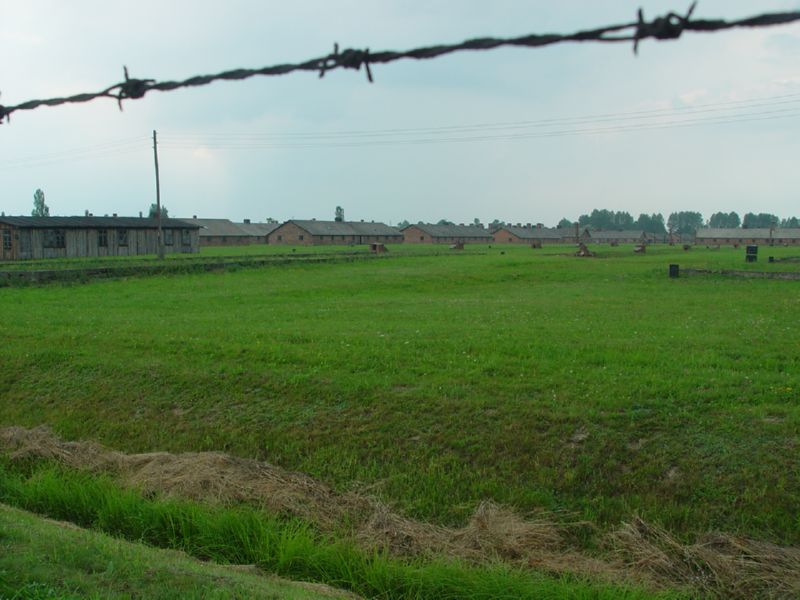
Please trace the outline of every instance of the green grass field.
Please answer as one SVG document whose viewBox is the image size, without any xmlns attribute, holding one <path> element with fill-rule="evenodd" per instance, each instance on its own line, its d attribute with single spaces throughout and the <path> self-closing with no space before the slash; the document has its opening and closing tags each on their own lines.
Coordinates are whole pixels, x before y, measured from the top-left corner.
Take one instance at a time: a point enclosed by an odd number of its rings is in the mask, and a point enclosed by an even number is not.
<svg viewBox="0 0 800 600">
<path fill-rule="evenodd" d="M 146 277 L 86 284 L 0 289 L 4 342 L 0 347 L 0 425 L 48 425 L 68 439 L 93 439 L 124 451 L 220 450 L 302 471 L 343 490 L 364 486 L 408 515 L 441 524 L 461 524 L 481 500 L 492 499 L 522 512 L 547 508 L 565 521 L 586 520 L 606 531 L 638 513 L 689 541 L 712 529 L 785 544 L 800 544 L 800 282 L 706 277 L 668 279 L 667 264 L 716 269 L 798 270 L 800 263 L 766 263 L 766 255 L 795 256 L 792 248 L 762 248 L 759 264 L 744 264 L 744 250 L 652 247 L 641 257 L 628 246 L 601 249 L 598 258 L 578 259 L 566 248 L 495 247 L 435 256 L 419 256 L 432 248 L 394 249 L 390 260 L 276 267 L 207 274 Z M 580 543 L 591 549 L 595 537 L 588 532 Z"/>
</svg>

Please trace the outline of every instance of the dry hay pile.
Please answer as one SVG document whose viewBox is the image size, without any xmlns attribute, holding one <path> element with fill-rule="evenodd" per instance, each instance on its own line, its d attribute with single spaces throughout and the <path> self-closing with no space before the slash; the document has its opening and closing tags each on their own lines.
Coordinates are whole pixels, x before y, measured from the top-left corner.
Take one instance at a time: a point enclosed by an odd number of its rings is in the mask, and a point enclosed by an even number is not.
<svg viewBox="0 0 800 600">
<path fill-rule="evenodd" d="M 631 523 L 625 524 L 608 538 L 608 543 L 632 569 L 647 572 L 659 582 L 669 585 L 681 584 L 720 598 L 800 598 L 800 549 L 721 534 L 709 534 L 694 544 L 683 544 L 663 529 L 637 518 Z"/>
<path fill-rule="evenodd" d="M 352 535 L 361 547 L 369 549 L 384 548 L 397 556 L 449 556 L 476 562 L 498 559 L 550 572 L 585 575 L 611 582 L 633 582 L 656 588 L 688 588 L 722 598 L 800 597 L 800 550 L 717 534 L 691 546 L 680 543 L 667 532 L 638 518 L 607 536 L 605 544 L 610 550 L 604 559 L 588 556 L 569 543 L 570 524 L 557 523 L 543 513 L 524 518 L 507 508 L 488 502 L 481 502 L 464 528 L 444 527 L 404 517 L 372 497 L 354 493 L 341 494 L 304 474 L 288 471 L 264 462 L 237 458 L 218 452 L 124 454 L 91 442 L 70 442 L 59 439 L 47 426 L 30 429 L 15 427 L 0 429 L 0 451 L 14 460 L 50 459 L 79 470 L 110 474 L 124 484 L 149 493 L 162 494 L 201 501 L 230 504 L 243 502 L 260 506 L 271 512 L 301 517 L 316 524 L 323 532 L 340 532 L 344 522 L 352 524 Z"/>
<path fill-rule="evenodd" d="M 164 452 L 136 454 L 127 454 L 109 449 L 90 441 L 71 442 L 62 440 L 46 427 L 30 429 L 13 427 L 0 430 L 0 450 L 7 452 L 12 460 L 37 459 L 51 459 L 71 468 L 97 473 L 110 474 L 126 485 L 134 487 L 147 494 L 161 494 L 194 500 L 225 504 L 254 503 L 272 512 L 297 516 L 313 521 L 325 529 L 331 528 L 347 515 L 361 512 L 369 508 L 367 501 L 354 495 L 337 495 L 330 488 L 303 474 L 284 470 L 266 463 L 234 457 L 223 453 L 211 452 L 173 454 Z"/>
</svg>

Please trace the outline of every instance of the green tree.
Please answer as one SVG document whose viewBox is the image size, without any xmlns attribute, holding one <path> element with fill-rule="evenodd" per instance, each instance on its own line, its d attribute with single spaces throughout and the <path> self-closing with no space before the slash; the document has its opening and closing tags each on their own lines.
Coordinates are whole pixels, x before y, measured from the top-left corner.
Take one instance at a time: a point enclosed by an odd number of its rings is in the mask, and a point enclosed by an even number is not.
<svg viewBox="0 0 800 600">
<path fill-rule="evenodd" d="M 620 230 L 627 229 L 631 229 L 634 225 L 635 222 L 632 216 L 626 211 L 617 211 L 613 217 L 614 227 Z"/>
<path fill-rule="evenodd" d="M 653 233 L 662 234 L 667 233 L 667 228 L 664 224 L 664 216 L 660 213 L 654 213 L 650 215 L 642 213 L 636 221 L 636 229 L 640 229 L 649 233 Z"/>
<path fill-rule="evenodd" d="M 32 212 L 32 216 L 37 217 L 50 217 L 49 208 L 45 202 L 45 195 L 42 189 L 37 189 L 34 194 L 34 207 Z"/>
<path fill-rule="evenodd" d="M 344 209 L 340 206 L 336 206 L 335 211 L 335 221 L 338 222 L 343 222 L 344 220 Z"/>
<path fill-rule="evenodd" d="M 570 228 L 574 226 L 573 222 L 566 218 L 563 218 L 558 222 L 557 227 L 560 228 Z"/>
<path fill-rule="evenodd" d="M 682 211 L 670 213 L 667 223 L 669 230 L 676 233 L 685 234 L 690 234 L 695 232 L 703 226 L 703 219 L 701 213 L 692 211 Z"/>
<path fill-rule="evenodd" d="M 775 215 L 767 213 L 761 213 L 757 214 L 751 213 L 746 213 L 742 222 L 742 228 L 768 228 L 777 227 L 781 220 Z"/>
<path fill-rule="evenodd" d="M 661 213 L 653 213 L 651 217 L 652 232 L 659 234 L 666 234 L 667 230 L 664 218 Z"/>
<path fill-rule="evenodd" d="M 619 211 L 615 212 L 607 209 L 595 209 L 589 214 L 580 215 L 578 223 L 582 226 L 590 227 L 595 229 L 608 230 L 616 230 L 629 229 L 633 227 L 635 222 L 632 216 L 627 211 Z"/>
<path fill-rule="evenodd" d="M 739 215 L 735 212 L 726 213 L 722 212 L 718 212 L 711 215 L 708 222 L 708 226 L 714 228 L 737 228 L 740 226 L 741 222 Z"/>
<path fill-rule="evenodd" d="M 399 222 L 396 227 L 401 229 L 410 225 L 410 222 L 407 220 L 403 220 Z"/>
<path fill-rule="evenodd" d="M 796 217 L 790 217 L 781 221 L 781 228 L 800 228 L 800 220 Z"/>
<path fill-rule="evenodd" d="M 150 205 L 148 216 L 152 219 L 158 217 L 158 207 L 156 203 Z M 161 218 L 168 218 L 168 211 L 167 207 L 162 205 L 161 210 Z"/>
<path fill-rule="evenodd" d="M 437 222 L 437 225 L 453 225 L 455 224 L 451 221 L 444 219 L 442 219 Z"/>
<path fill-rule="evenodd" d="M 663 215 L 659 213 L 657 215 L 656 213 L 649 215 L 641 213 L 635 224 L 636 228 L 649 233 L 660 234 L 666 234 L 666 227 L 664 221 Z"/>
</svg>

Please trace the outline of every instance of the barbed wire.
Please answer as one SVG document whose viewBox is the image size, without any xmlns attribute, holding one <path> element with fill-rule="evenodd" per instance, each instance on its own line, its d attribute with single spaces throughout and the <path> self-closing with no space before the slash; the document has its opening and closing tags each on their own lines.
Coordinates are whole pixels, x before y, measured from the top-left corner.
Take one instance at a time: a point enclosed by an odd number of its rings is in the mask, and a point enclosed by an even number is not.
<svg viewBox="0 0 800 600">
<path fill-rule="evenodd" d="M 182 88 L 197 87 L 224 80 L 242 80 L 257 76 L 278 76 L 300 71 L 318 72 L 321 79 L 327 72 L 339 69 L 360 70 L 363 65 L 369 83 L 373 82 L 371 65 L 385 64 L 404 59 L 426 60 L 461 51 L 485 51 L 507 46 L 535 48 L 568 42 L 592 42 L 610 43 L 633 42 L 633 50 L 636 55 L 640 41 L 647 39 L 667 40 L 679 38 L 684 31 L 701 32 L 714 32 L 736 28 L 748 28 L 774 26 L 800 21 L 800 11 L 769 13 L 731 21 L 720 19 L 691 19 L 697 2 L 693 2 L 685 16 L 672 12 L 649 21 L 645 20 L 642 9 L 638 10 L 637 21 L 575 32 L 570 34 L 535 34 L 506 38 L 477 38 L 455 44 L 421 47 L 404 51 L 390 51 L 371 52 L 368 48 L 363 50 L 350 48 L 340 51 L 337 43 L 331 54 L 297 63 L 282 64 L 253 69 L 235 69 L 213 74 L 196 76 L 180 81 L 157 81 L 153 79 L 130 78 L 127 67 L 123 67 L 125 80 L 96 93 L 83 93 L 71 96 L 38 100 L 32 100 L 9 106 L 0 105 L 0 122 L 9 121 L 12 113 L 23 110 L 32 110 L 40 107 L 89 102 L 102 97 L 116 100 L 121 111 L 123 101 L 143 98 L 150 91 L 171 91 Z"/>
</svg>

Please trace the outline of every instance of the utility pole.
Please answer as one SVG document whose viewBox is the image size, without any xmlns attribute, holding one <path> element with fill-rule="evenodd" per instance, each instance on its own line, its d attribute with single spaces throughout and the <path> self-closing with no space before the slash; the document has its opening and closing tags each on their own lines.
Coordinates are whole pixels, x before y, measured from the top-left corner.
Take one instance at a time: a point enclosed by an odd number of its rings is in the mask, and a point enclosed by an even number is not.
<svg viewBox="0 0 800 600">
<path fill-rule="evenodd" d="M 157 134 L 156 130 L 153 130 L 153 142 L 155 169 L 156 191 L 157 221 L 157 234 L 158 258 L 162 260 L 164 259 L 164 251 L 162 225 L 160 194 L 159 165 L 158 163 L 157 140 Z"/>
</svg>

